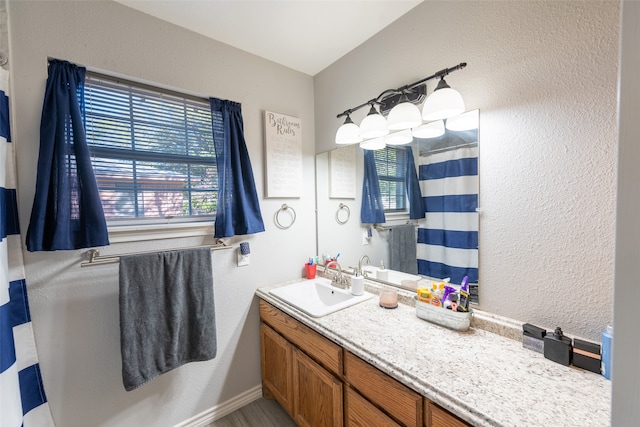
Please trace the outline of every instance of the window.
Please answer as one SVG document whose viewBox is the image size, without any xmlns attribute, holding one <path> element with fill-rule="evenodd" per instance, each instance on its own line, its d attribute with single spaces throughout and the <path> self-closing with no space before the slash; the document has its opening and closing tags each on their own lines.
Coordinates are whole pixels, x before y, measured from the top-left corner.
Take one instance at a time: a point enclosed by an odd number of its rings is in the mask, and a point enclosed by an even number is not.
<svg viewBox="0 0 640 427">
<path fill-rule="evenodd" d="M 407 202 L 405 181 L 406 169 L 406 151 L 402 148 L 392 147 L 388 146 L 383 149 L 375 150 L 375 158 L 380 190 L 385 213 L 388 212 L 405 212 L 407 209 Z"/>
<path fill-rule="evenodd" d="M 183 221 L 212 220 L 216 211 L 218 192 L 217 171 L 209 99 L 191 97 L 136 83 L 87 72 L 84 95 L 86 135 L 106 219 L 112 224 L 117 221 L 121 224 L 128 220 L 152 222 L 156 220 L 177 217 Z"/>
</svg>

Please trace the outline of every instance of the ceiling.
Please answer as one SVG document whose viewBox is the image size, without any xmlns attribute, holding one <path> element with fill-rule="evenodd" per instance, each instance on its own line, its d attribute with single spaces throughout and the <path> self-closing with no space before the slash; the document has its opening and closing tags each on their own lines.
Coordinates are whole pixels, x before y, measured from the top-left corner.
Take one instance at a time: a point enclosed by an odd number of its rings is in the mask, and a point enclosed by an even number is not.
<svg viewBox="0 0 640 427">
<path fill-rule="evenodd" d="M 119 3 L 251 53 L 312 76 L 321 71 L 419 4 L 423 0 L 250 0 L 114 0 Z"/>
</svg>

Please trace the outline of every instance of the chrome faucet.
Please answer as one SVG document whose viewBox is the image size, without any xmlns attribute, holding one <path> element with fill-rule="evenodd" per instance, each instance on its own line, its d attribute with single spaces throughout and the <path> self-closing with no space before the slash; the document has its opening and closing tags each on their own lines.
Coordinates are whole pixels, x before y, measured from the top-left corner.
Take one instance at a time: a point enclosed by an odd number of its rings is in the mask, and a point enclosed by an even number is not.
<svg viewBox="0 0 640 427">
<path fill-rule="evenodd" d="M 346 283 L 343 276 L 343 272 L 342 268 L 338 262 L 334 260 L 325 263 L 324 268 L 324 274 L 325 276 L 327 272 L 327 268 L 332 264 L 335 264 L 336 268 L 337 266 L 338 272 L 334 275 L 333 275 L 331 284 L 334 285 L 334 283 L 336 284 L 345 285 Z"/>
<path fill-rule="evenodd" d="M 369 257 L 365 253 L 360 259 L 358 263 L 358 268 L 357 273 L 362 276 L 367 277 L 366 272 L 364 272 L 362 268 L 363 264 L 363 260 L 364 262 L 366 259 L 367 264 L 370 264 L 371 262 Z"/>
</svg>

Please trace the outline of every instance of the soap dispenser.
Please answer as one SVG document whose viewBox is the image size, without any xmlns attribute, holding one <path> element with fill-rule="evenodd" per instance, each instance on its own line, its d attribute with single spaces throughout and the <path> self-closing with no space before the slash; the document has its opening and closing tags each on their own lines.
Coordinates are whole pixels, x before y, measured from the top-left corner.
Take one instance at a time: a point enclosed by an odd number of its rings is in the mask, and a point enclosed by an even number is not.
<svg viewBox="0 0 640 427">
<path fill-rule="evenodd" d="M 357 271 L 356 274 L 350 277 L 351 285 L 351 294 L 355 296 L 358 296 L 363 295 L 364 291 L 364 276 L 359 275 Z"/>
<path fill-rule="evenodd" d="M 379 280 L 388 281 L 389 271 L 385 268 L 383 260 L 381 260 L 381 264 L 380 268 L 376 271 L 376 278 Z"/>
</svg>

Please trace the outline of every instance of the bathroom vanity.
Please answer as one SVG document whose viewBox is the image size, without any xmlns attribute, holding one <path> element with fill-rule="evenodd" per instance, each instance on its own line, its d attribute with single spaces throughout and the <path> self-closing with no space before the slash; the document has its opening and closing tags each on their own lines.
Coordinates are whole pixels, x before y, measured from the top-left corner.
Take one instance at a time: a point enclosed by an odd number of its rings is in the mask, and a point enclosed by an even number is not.
<svg viewBox="0 0 640 427">
<path fill-rule="evenodd" d="M 260 319 L 263 392 L 266 397 L 274 397 L 300 426 L 418 426 L 422 427 L 467 426 L 604 426 L 610 423 L 610 382 L 599 375 L 573 367 L 566 367 L 545 359 L 542 355 L 523 348 L 520 341 L 481 329 L 475 323 L 467 332 L 456 332 L 418 319 L 408 292 L 396 309 L 387 310 L 380 307 L 376 297 L 323 317 L 311 317 L 271 295 L 269 290 L 283 285 L 264 286 L 256 291 L 260 301 Z M 366 281 L 366 291 L 376 293 L 378 284 Z"/>
</svg>

